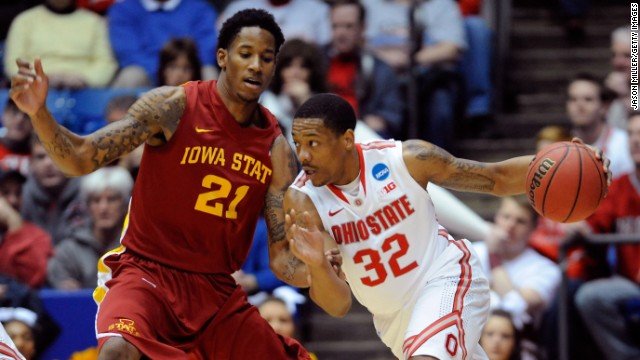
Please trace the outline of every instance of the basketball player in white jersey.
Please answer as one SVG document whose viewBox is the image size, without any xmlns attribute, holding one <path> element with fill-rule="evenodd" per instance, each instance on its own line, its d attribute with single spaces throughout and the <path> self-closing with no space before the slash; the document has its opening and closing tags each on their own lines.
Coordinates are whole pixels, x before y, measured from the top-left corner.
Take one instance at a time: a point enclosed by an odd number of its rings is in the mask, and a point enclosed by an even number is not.
<svg viewBox="0 0 640 360">
<path fill-rule="evenodd" d="M 351 305 L 351 292 L 373 315 L 375 328 L 382 340 L 399 359 L 487 359 L 478 343 L 489 309 L 489 285 L 473 249 L 467 240 L 455 241 L 437 221 L 432 200 L 425 189 L 429 181 L 454 190 L 483 192 L 498 195 L 525 193 L 525 176 L 533 156 L 524 156 L 490 164 L 455 158 L 443 150 L 425 141 L 378 141 L 358 145 L 354 141 L 355 114 L 348 103 L 336 95 L 318 94 L 299 107 L 293 123 L 293 137 L 298 158 L 304 168 L 287 192 L 284 201 L 289 242 L 271 243 L 272 268 L 276 274 L 293 285 L 310 287 L 310 295 L 317 304 L 333 316 L 345 316 Z M 336 271 L 324 255 L 324 250 L 338 246 L 342 256 L 342 272 Z"/>
</svg>

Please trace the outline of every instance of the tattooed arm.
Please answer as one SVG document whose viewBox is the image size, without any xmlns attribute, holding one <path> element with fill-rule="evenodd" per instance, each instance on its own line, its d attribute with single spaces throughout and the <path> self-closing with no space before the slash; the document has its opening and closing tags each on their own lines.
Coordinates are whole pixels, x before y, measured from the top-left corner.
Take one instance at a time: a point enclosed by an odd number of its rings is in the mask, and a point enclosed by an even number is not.
<svg viewBox="0 0 640 360">
<path fill-rule="evenodd" d="M 175 130 L 184 109 L 186 98 L 183 87 L 166 87 L 154 89 L 140 98 L 129 110 L 125 118 L 85 136 L 79 136 L 59 124 L 46 107 L 46 100 L 48 88 L 48 82 L 40 60 L 36 59 L 33 65 L 25 61 L 18 60 L 19 73 L 12 78 L 11 97 L 19 108 L 30 116 L 34 128 L 41 142 L 59 169 L 68 176 L 79 176 L 90 172 L 132 151 L 145 141 L 152 145 L 159 145 L 169 139 Z"/>
<path fill-rule="evenodd" d="M 276 138 L 271 151 L 271 157 L 273 169 L 273 176 L 265 200 L 264 214 L 269 233 L 269 248 L 270 266 L 275 275 L 280 279 L 296 287 L 306 287 L 306 274 L 303 263 L 298 260 L 290 251 L 286 237 L 283 204 L 283 200 L 288 187 L 294 181 L 297 171 L 297 165 L 295 157 L 291 148 L 285 137 L 281 135 Z"/>
<path fill-rule="evenodd" d="M 430 143 L 420 140 L 410 140 L 403 143 L 403 157 L 406 165 L 413 178 L 424 188 L 429 182 L 454 190 L 487 193 L 502 196 L 525 193 L 525 182 L 529 164 L 534 156 L 522 156 L 495 163 L 483 163 L 454 157 L 444 150 Z"/>
</svg>

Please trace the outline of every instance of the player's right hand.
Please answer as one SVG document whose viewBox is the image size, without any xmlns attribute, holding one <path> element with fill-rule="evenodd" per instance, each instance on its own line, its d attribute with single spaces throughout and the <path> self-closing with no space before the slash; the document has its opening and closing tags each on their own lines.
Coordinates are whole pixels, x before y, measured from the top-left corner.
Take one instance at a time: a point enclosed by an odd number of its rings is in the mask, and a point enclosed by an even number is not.
<svg viewBox="0 0 640 360">
<path fill-rule="evenodd" d="M 22 59 L 17 59 L 18 71 L 11 79 L 11 85 L 10 96 L 16 104 L 19 109 L 30 116 L 32 116 L 45 106 L 48 89 L 48 79 L 43 70 L 41 59 L 36 58 L 33 64 Z"/>
</svg>

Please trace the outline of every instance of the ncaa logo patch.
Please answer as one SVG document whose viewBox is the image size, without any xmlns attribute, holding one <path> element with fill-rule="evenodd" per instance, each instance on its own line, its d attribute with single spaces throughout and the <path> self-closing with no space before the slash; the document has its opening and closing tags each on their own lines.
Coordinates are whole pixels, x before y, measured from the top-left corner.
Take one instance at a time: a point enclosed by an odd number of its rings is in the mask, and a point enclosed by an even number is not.
<svg viewBox="0 0 640 360">
<path fill-rule="evenodd" d="M 372 174 L 373 176 L 376 180 L 381 181 L 385 180 L 389 175 L 390 171 L 387 165 L 383 163 L 379 163 L 374 166 L 372 170 Z"/>
</svg>

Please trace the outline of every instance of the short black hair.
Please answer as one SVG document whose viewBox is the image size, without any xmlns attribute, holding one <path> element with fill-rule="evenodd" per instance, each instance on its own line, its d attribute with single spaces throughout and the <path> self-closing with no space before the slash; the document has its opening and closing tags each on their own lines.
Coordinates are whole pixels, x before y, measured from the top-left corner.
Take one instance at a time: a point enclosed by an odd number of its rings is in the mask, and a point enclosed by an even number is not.
<svg viewBox="0 0 640 360">
<path fill-rule="evenodd" d="M 299 107 L 294 116 L 294 119 L 301 118 L 318 118 L 323 120 L 324 126 L 331 130 L 337 135 L 341 135 L 349 129 L 354 130 L 356 125 L 356 116 L 353 107 L 345 100 L 341 97 L 337 95 L 329 93 L 321 93 L 311 97 Z"/>
<path fill-rule="evenodd" d="M 285 40 L 279 25 L 276 22 L 273 16 L 265 10 L 252 8 L 239 11 L 225 21 L 220 30 L 218 38 L 217 49 L 228 49 L 231 44 L 243 27 L 259 27 L 271 33 L 275 40 L 275 49 L 276 55 Z"/>
</svg>

